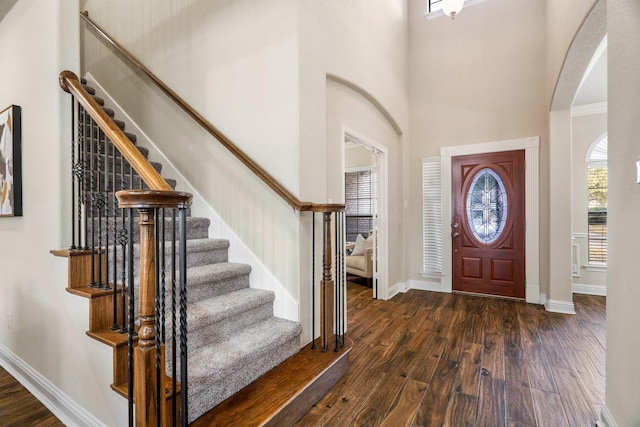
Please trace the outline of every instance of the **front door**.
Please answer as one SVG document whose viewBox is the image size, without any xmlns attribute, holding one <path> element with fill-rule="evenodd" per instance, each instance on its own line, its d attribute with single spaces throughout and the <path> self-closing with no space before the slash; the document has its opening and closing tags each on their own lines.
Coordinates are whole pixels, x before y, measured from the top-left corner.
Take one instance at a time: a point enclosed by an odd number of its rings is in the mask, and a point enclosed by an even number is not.
<svg viewBox="0 0 640 427">
<path fill-rule="evenodd" d="M 453 290 L 518 298 L 525 298 L 525 151 L 520 151 L 504 152 L 456 157 L 452 158 L 452 212 Z"/>
</svg>

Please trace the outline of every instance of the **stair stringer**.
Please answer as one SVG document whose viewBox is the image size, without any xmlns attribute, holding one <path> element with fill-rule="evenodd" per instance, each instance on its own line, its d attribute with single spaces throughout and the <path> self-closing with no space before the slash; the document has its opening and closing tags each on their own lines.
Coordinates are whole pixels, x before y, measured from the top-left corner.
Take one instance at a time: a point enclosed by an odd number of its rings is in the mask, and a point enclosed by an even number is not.
<svg viewBox="0 0 640 427">
<path fill-rule="evenodd" d="M 300 322 L 299 303 L 282 284 L 260 259 L 231 228 L 173 164 L 158 148 L 147 134 L 140 128 L 136 122 L 100 84 L 91 74 L 87 73 L 85 77 L 96 90 L 96 94 L 108 101 L 109 107 L 113 109 L 117 117 L 126 122 L 128 131 L 136 134 L 137 138 L 136 145 L 149 149 L 149 159 L 161 163 L 163 167 L 163 176 L 172 176 L 177 182 L 176 187 L 193 194 L 191 211 L 193 216 L 211 219 L 210 230 L 215 230 L 216 238 L 230 240 L 229 258 L 252 266 L 251 281 L 251 287 L 273 291 L 276 296 L 274 303 L 274 315 L 285 319 Z M 292 214 L 294 216 L 299 219 L 299 214 Z"/>
</svg>

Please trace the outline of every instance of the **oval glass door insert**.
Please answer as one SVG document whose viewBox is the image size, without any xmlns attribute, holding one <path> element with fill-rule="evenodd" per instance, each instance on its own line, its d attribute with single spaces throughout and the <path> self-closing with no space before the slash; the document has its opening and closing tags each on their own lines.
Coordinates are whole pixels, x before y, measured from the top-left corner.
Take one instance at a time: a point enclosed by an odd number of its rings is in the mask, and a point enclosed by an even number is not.
<svg viewBox="0 0 640 427">
<path fill-rule="evenodd" d="M 477 172 L 471 184 L 466 200 L 466 210 L 468 223 L 475 238 L 484 244 L 491 244 L 499 238 L 503 231 L 507 219 L 508 207 L 508 203 L 507 196 L 503 182 L 499 176 L 492 169 L 486 168 Z"/>
</svg>

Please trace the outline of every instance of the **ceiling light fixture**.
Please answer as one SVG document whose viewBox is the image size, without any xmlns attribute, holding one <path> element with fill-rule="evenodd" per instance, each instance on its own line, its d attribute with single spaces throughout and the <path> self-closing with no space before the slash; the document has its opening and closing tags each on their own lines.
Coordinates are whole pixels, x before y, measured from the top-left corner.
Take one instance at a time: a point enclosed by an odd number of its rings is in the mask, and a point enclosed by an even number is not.
<svg viewBox="0 0 640 427">
<path fill-rule="evenodd" d="M 464 0 L 442 0 L 442 9 L 444 13 L 454 19 L 457 14 L 462 10 L 464 4 Z"/>
</svg>

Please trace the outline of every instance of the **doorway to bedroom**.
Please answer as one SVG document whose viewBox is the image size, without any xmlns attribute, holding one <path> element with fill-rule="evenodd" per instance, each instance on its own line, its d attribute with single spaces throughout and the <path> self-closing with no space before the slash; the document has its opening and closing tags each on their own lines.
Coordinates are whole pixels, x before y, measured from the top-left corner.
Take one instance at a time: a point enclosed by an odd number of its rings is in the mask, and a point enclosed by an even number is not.
<svg viewBox="0 0 640 427">
<path fill-rule="evenodd" d="M 345 211 L 346 215 L 345 237 L 346 245 L 345 268 L 348 281 L 357 285 L 370 287 L 373 298 L 379 298 L 381 291 L 387 285 L 384 276 L 386 255 L 386 233 L 383 226 L 386 213 L 386 152 L 383 148 L 345 131 L 344 148 Z"/>
</svg>

